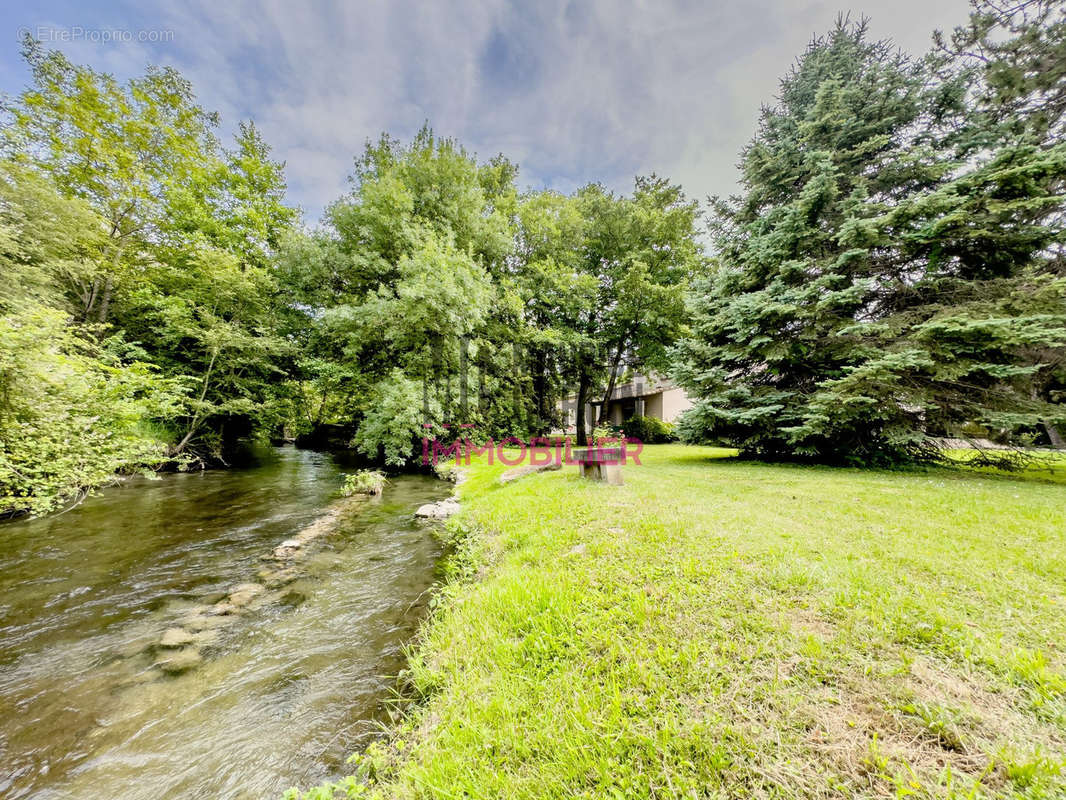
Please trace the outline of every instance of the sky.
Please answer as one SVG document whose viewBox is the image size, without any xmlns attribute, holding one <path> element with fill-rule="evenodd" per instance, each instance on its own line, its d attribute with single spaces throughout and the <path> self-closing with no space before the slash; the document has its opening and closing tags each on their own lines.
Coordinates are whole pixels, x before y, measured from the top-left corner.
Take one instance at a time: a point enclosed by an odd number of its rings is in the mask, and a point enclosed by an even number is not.
<svg viewBox="0 0 1066 800">
<path fill-rule="evenodd" d="M 353 158 L 384 131 L 406 141 L 427 121 L 439 134 L 456 138 L 483 161 L 501 152 L 520 166 L 519 186 L 570 191 L 592 180 L 628 192 L 636 175 L 654 172 L 682 184 L 689 196 L 699 198 L 736 191 L 738 153 L 754 132 L 760 106 L 772 102 L 779 80 L 813 36 L 830 28 L 841 11 L 869 17 L 872 36 L 892 39 L 908 53 L 925 53 L 935 28 L 949 30 L 967 19 L 967 0 L 666 0 L 624 3 L 605 0 L 477 0 L 425 2 L 358 0 L 325 2 L 188 0 L 184 2 L 41 0 L 33 3 L 0 0 L 0 92 L 16 94 L 29 78 L 19 53 L 19 39 L 26 30 L 73 59 L 124 79 L 142 73 L 148 64 L 173 65 L 191 80 L 201 105 L 222 114 L 222 136 L 231 137 L 239 120 L 253 119 L 286 167 L 289 202 L 302 207 L 307 223 L 315 224 L 327 204 L 348 191 Z"/>
</svg>

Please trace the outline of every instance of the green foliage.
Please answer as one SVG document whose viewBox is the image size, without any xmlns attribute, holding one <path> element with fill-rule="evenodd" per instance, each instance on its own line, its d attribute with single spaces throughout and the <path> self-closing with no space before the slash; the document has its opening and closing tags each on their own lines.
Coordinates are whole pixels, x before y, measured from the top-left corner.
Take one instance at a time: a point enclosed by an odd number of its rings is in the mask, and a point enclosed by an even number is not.
<svg viewBox="0 0 1066 800">
<path fill-rule="evenodd" d="M 0 288 L 0 311 L 5 312 L 37 306 L 47 306 L 73 311 L 77 304 L 68 297 L 92 281 L 106 245 L 106 224 L 84 200 L 62 196 L 47 176 L 4 160 L 0 165 L 0 261 L 5 279 Z"/>
<path fill-rule="evenodd" d="M 653 417 L 647 417 L 638 415 L 622 423 L 622 430 L 626 437 L 639 439 L 642 443 L 653 444 L 661 444 L 676 441 L 677 437 L 674 431 L 674 425 Z"/>
<path fill-rule="evenodd" d="M 632 198 L 618 197 L 594 185 L 568 197 L 552 192 L 515 193 L 515 167 L 501 157 L 481 165 L 457 144 L 424 128 L 408 146 L 387 137 L 369 145 L 356 167 L 353 192 L 329 208 L 327 231 L 288 240 L 279 259 L 284 282 L 291 287 L 293 304 L 308 308 L 300 335 L 306 344 L 304 386 L 294 392 L 294 416 L 318 424 L 359 422 L 356 443 L 364 453 L 381 452 L 388 434 L 391 464 L 396 462 L 416 418 L 432 426 L 464 424 L 468 435 L 500 438 L 546 431 L 557 423 L 556 401 L 577 384 L 589 399 L 626 360 L 662 365 L 665 349 L 682 328 L 684 282 L 700 260 L 695 235 L 697 209 L 676 186 L 655 177 L 638 180 Z M 396 423 L 387 422 L 376 404 L 403 396 L 412 403 Z M 395 374 L 424 386 L 420 395 L 410 387 L 385 390 Z"/>
<path fill-rule="evenodd" d="M 586 220 L 579 268 L 597 288 L 593 303 L 580 315 L 578 329 L 584 337 L 570 367 L 578 385 L 579 406 L 584 407 L 583 400 L 602 398 L 601 415 L 606 413 L 608 399 L 625 367 L 638 365 L 651 370 L 665 367 L 667 350 L 685 329 L 687 314 L 683 300 L 690 279 L 705 263 L 697 235 L 698 205 L 686 197 L 680 187 L 654 175 L 637 179 L 632 198 L 617 197 L 595 184 L 579 191 L 576 200 Z M 584 434 L 584 415 L 578 415 L 577 435 L 580 442 Z M 601 386 L 603 395 L 589 396 Z"/>
<path fill-rule="evenodd" d="M 438 460 L 432 467 L 434 472 L 439 479 L 450 482 L 459 483 L 462 472 L 454 461 L 444 460 Z"/>
<path fill-rule="evenodd" d="M 1038 753 L 1031 757 L 1009 758 L 1004 759 L 1004 766 L 1007 776 L 1015 786 L 1026 791 L 1029 797 L 1052 797 L 1057 789 L 1056 785 L 1066 769 L 1066 760 L 1057 760 Z"/>
<path fill-rule="evenodd" d="M 0 516 L 23 512 L 44 513 L 81 498 L 90 489 L 110 481 L 115 473 L 127 473 L 151 467 L 166 459 L 166 444 L 154 436 L 146 421 L 165 415 L 179 398 L 146 364 L 123 360 L 121 340 L 98 341 L 90 332 L 70 327 L 63 313 L 47 308 L 36 307 L 0 317 Z"/>
<path fill-rule="evenodd" d="M 476 367 L 483 385 L 491 345 L 484 339 L 498 294 L 493 280 L 510 245 L 509 222 L 504 215 L 513 176 L 501 161 L 480 166 L 454 142 L 438 139 L 425 128 L 408 147 L 386 137 L 370 145 L 357 163 L 354 193 L 332 205 L 327 214 L 329 233 L 288 237 L 279 258 L 280 271 L 294 306 L 309 309 L 295 324 L 305 355 L 298 363 L 301 385 L 294 393 L 294 410 L 311 424 L 359 422 L 354 444 L 367 455 L 398 466 L 417 455 L 424 423 L 439 431 L 446 418 L 453 421 L 463 412 L 458 402 L 461 368 Z"/>
<path fill-rule="evenodd" d="M 218 117 L 197 106 L 190 85 L 175 70 L 154 68 L 123 85 L 109 75 L 75 64 L 29 38 L 23 44 L 33 83 L 14 100 L 6 103 L 0 164 L 0 260 L 6 280 L 0 291 L 4 394 L 0 407 L 4 449 L 0 483 L 3 510 L 47 511 L 120 473 L 147 466 L 221 459 L 231 430 L 243 432 L 276 423 L 276 399 L 290 346 L 279 330 L 282 314 L 272 267 L 273 250 L 296 217 L 282 202 L 284 177 L 254 125 L 241 125 L 233 151 L 222 148 L 213 133 Z"/>
<path fill-rule="evenodd" d="M 952 751 L 965 752 L 965 745 L 961 731 L 964 723 L 958 711 L 932 703 L 918 701 L 904 704 L 899 707 L 901 711 L 919 720 L 925 733 L 934 738 L 940 746 Z"/>
<path fill-rule="evenodd" d="M 419 383 L 404 376 L 399 370 L 395 370 L 371 390 L 368 410 L 362 419 L 353 442 L 359 451 L 371 458 L 381 457 L 385 464 L 400 466 L 407 464 L 413 453 L 420 452 L 419 443 L 423 436 L 432 438 L 440 429 L 424 428 L 423 401 L 423 388 Z M 431 404 L 431 414 L 437 409 Z"/>
<path fill-rule="evenodd" d="M 367 788 L 363 782 L 358 780 L 354 777 L 346 777 L 334 783 L 313 788 L 303 793 L 298 788 L 290 788 L 283 796 L 283 800 L 339 800 L 343 798 L 361 798 L 367 796 Z"/>
<path fill-rule="evenodd" d="M 692 294 L 693 334 L 676 349 L 675 375 L 700 401 L 685 419 L 689 435 L 732 442 L 755 455 L 875 464 L 938 455 L 932 439 L 976 423 L 1019 438 L 1045 424 L 1053 440 L 1064 413 L 1057 400 L 1066 352 L 1066 283 L 1055 247 L 1061 236 L 1066 150 L 1060 142 L 1028 136 L 1026 127 L 998 125 L 984 107 L 979 70 L 943 70 L 935 81 L 928 66 L 936 61 L 912 62 L 885 42 L 869 42 L 864 25 L 843 24 L 813 43 L 782 83 L 779 105 L 765 110 L 756 137 L 743 154 L 744 196 L 716 204 L 714 226 L 720 261 Z"/>
<path fill-rule="evenodd" d="M 63 194 L 84 199 L 109 223 L 114 261 L 107 267 L 111 273 L 119 271 L 125 259 L 136 255 L 134 248 L 122 244 L 159 232 L 170 189 L 187 183 L 204 165 L 204 158 L 216 145 L 212 131 L 219 119 L 195 104 L 191 86 L 175 69 L 151 67 L 146 74 L 123 85 L 109 75 L 68 61 L 60 51 L 49 51 L 27 34 L 23 41 L 23 54 L 31 70 L 32 84 L 7 109 L 10 124 L 3 132 L 7 154 L 50 175 Z M 97 297 L 85 309 L 85 314 L 98 311 L 103 298 Z"/>
<path fill-rule="evenodd" d="M 362 470 L 356 473 L 345 475 L 342 491 L 343 496 L 348 497 L 357 494 L 377 495 L 381 494 L 387 482 L 385 473 L 375 470 Z"/>
<path fill-rule="evenodd" d="M 615 426 L 606 424 L 595 426 L 590 434 L 590 442 L 592 444 L 606 440 L 616 440 L 621 434 L 621 430 Z"/>
<path fill-rule="evenodd" d="M 330 205 L 321 228 L 296 231 L 297 213 L 284 204 L 284 172 L 254 124 L 242 123 L 231 147 L 217 140 L 218 116 L 200 107 L 188 82 L 172 69 L 153 68 L 125 83 L 25 39 L 31 84 L 5 106 L 0 167 L 0 261 L 12 279 L 0 287 L 0 307 L 10 332 L 40 313 L 55 347 L 34 340 L 43 358 L 78 355 L 87 386 L 144 384 L 114 393 L 141 403 L 139 428 L 165 440 L 169 458 L 222 463 L 229 441 L 261 431 L 357 430 L 351 444 L 382 464 L 403 465 L 417 458 L 423 435 L 527 436 L 558 426 L 557 401 L 575 392 L 578 406 L 607 397 L 627 372 L 671 370 L 699 401 L 682 426 L 686 439 L 727 441 L 759 456 L 877 464 L 937 456 L 936 439 L 979 429 L 998 442 L 1060 444 L 1066 394 L 1066 276 L 1063 271 L 1065 17 L 1053 3 L 981 1 L 965 25 L 937 38 L 934 53 L 917 62 L 845 21 L 810 46 L 782 82 L 777 104 L 764 109 L 756 135 L 742 155 L 742 196 L 712 202 L 713 263 L 705 257 L 699 236 L 701 208 L 676 185 L 654 175 L 637 178 L 630 196 L 591 183 L 568 196 L 549 191 L 517 192 L 517 167 L 500 155 L 485 162 L 425 126 L 408 144 L 384 135 L 356 159 L 351 192 Z M 673 437 L 651 420 L 633 420 L 627 430 L 650 442 Z M 129 407 L 116 399 L 116 425 L 129 427 Z M 113 457 L 126 470 L 139 458 Z"/>
<path fill-rule="evenodd" d="M 207 247 L 186 252 L 169 263 L 156 263 L 144 271 L 144 282 L 121 295 L 116 316 L 126 320 L 126 334 L 137 339 L 162 369 L 185 387 L 185 401 L 168 422 L 173 427 L 176 453 L 192 448 L 201 458 L 219 454 L 193 447 L 204 433 L 214 433 L 227 418 L 246 417 L 269 421 L 272 386 L 290 346 L 272 330 L 275 316 L 271 301 L 273 282 L 268 269 L 242 264 L 235 255 Z"/>
</svg>

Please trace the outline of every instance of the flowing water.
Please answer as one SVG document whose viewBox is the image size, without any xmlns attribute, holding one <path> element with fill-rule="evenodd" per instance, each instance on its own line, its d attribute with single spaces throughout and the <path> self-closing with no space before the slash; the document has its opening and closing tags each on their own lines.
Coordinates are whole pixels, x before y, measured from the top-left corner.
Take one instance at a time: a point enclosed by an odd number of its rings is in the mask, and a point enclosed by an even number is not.
<svg viewBox="0 0 1066 800">
<path fill-rule="evenodd" d="M 430 528 L 412 519 L 414 507 L 446 495 L 447 486 L 429 477 L 395 477 L 380 498 L 336 499 L 342 469 L 329 455 L 281 447 L 263 454 L 253 467 L 132 481 L 104 491 L 63 515 L 0 525 L 0 798 L 78 798 L 275 798 L 292 784 L 307 785 L 344 773 L 344 758 L 374 734 L 403 662 L 402 647 L 417 627 L 442 549 Z M 279 543 L 294 536 L 306 542 L 274 559 Z M 184 646 L 163 647 L 167 631 Z"/>
</svg>

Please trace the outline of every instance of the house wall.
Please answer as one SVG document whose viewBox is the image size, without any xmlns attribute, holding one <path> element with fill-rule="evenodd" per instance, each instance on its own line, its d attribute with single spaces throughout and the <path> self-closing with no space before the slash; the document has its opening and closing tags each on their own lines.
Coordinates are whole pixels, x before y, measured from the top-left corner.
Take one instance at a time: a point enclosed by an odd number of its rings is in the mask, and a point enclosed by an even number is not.
<svg viewBox="0 0 1066 800">
<path fill-rule="evenodd" d="M 663 419 L 663 393 L 661 392 L 655 394 L 649 395 L 644 398 L 644 416 L 650 417 L 658 419 Z"/>
<path fill-rule="evenodd" d="M 659 419 L 668 422 L 675 422 L 681 413 L 694 405 L 682 389 L 674 387 L 640 397 L 627 400 L 610 400 L 608 408 L 608 419 L 612 425 L 621 425 L 632 413 Z M 576 397 L 570 396 L 560 401 L 564 430 L 571 430 L 575 427 L 577 418 Z M 597 419 L 599 405 L 590 403 L 586 408 L 586 429 L 591 431 Z"/>
<path fill-rule="evenodd" d="M 662 414 L 661 419 L 667 422 L 675 422 L 681 413 L 693 407 L 694 404 L 682 389 L 677 387 L 665 390 L 662 394 Z"/>
</svg>

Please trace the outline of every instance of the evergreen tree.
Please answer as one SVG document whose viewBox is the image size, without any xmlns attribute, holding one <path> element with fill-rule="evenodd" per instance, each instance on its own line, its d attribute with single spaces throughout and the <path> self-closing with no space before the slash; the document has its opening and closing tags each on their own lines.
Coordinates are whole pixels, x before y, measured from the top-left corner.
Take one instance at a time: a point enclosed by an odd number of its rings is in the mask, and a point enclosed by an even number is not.
<svg viewBox="0 0 1066 800">
<path fill-rule="evenodd" d="M 967 24 L 956 28 L 949 37 L 936 32 L 936 63 L 946 80 L 964 78 L 969 92 L 969 114 L 954 136 L 959 158 L 981 166 L 961 180 L 953 195 L 961 200 L 951 209 L 950 231 L 967 251 L 1010 253 L 1019 269 L 1013 280 L 1000 280 L 992 287 L 1010 295 L 999 299 L 1013 316 L 1022 312 L 1041 334 L 1017 349 L 1019 361 L 1031 369 L 1027 374 L 1028 392 L 1049 443 L 1057 447 L 1066 446 L 1061 430 L 1062 404 L 1066 399 L 1066 352 L 1054 327 L 1060 326 L 1064 312 L 1061 279 L 1066 273 L 1066 253 L 1063 249 L 1064 169 L 1066 122 L 1066 4 L 1059 0 L 1028 0 L 1016 4 L 993 0 L 972 0 L 973 11 Z M 942 224 L 935 232 L 950 229 Z"/>
<path fill-rule="evenodd" d="M 895 426 L 893 439 L 912 430 L 920 410 L 903 401 L 889 407 L 869 401 L 847 421 L 835 414 L 819 419 L 811 403 L 827 381 L 841 378 L 877 349 L 854 328 L 861 319 L 877 317 L 881 274 L 894 272 L 894 261 L 875 248 L 858 246 L 839 235 L 863 223 L 871 199 L 891 198 L 915 185 L 925 187 L 936 180 L 938 167 L 908 152 L 923 109 L 922 69 L 884 42 L 868 42 L 865 25 L 841 21 L 831 33 L 814 41 L 782 82 L 778 105 L 763 110 L 758 133 L 741 157 L 743 196 L 716 202 L 711 226 L 718 252 L 716 268 L 692 292 L 693 336 L 678 345 L 676 375 L 700 401 L 686 420 L 687 435 L 725 437 L 752 453 L 770 456 L 802 455 L 837 458 L 882 448 L 885 428 Z M 804 428 L 820 421 L 826 424 L 820 432 Z"/>
<path fill-rule="evenodd" d="M 1047 214 L 1063 175 L 1056 148 L 1002 138 L 1002 146 L 975 151 L 974 71 L 959 69 L 933 82 L 926 62 L 912 62 L 885 42 L 869 43 L 865 25 L 841 22 L 831 34 L 814 42 L 783 83 L 779 106 L 765 110 L 758 135 L 743 155 L 745 196 L 717 206 L 716 227 L 720 263 L 692 299 L 696 335 L 678 347 L 677 376 L 702 399 L 686 421 L 687 436 L 728 438 L 755 455 L 870 463 L 936 455 L 930 435 L 953 433 L 964 425 L 983 425 L 1001 432 L 1022 432 L 1057 411 L 1032 395 L 1034 375 L 1042 368 L 1029 355 L 1064 346 L 1063 281 L 1035 265 L 1056 234 Z"/>
</svg>

